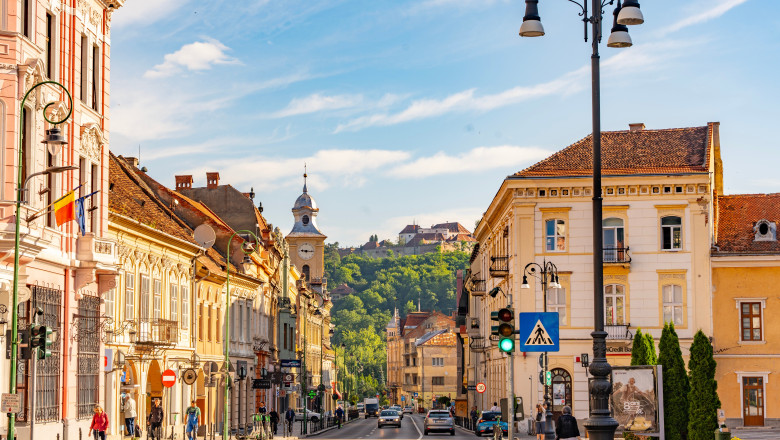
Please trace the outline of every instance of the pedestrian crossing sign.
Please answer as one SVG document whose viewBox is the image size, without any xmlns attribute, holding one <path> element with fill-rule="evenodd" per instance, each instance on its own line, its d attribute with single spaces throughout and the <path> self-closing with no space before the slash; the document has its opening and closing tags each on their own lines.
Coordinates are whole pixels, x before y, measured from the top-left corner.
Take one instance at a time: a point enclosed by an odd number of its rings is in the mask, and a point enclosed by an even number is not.
<svg viewBox="0 0 780 440">
<path fill-rule="evenodd" d="M 530 313 L 519 313 L 519 337 L 520 344 L 519 349 L 524 352 L 556 352 L 560 350 L 559 341 L 559 314 L 556 312 L 530 312 Z"/>
</svg>

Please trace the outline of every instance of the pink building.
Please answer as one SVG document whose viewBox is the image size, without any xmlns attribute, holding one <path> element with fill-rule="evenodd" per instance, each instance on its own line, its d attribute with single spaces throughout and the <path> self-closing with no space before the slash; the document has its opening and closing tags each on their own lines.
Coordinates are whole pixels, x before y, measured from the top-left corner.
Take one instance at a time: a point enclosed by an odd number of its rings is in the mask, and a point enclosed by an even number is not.
<svg viewBox="0 0 780 440">
<path fill-rule="evenodd" d="M 0 119 L 4 133 L 0 140 L 0 310 L 0 330 L 10 330 L 14 259 L 15 211 L 17 176 L 20 165 L 23 179 L 52 166 L 76 165 L 76 170 L 30 178 L 21 211 L 20 286 L 19 327 L 26 330 L 33 307 L 41 307 L 44 313 L 38 321 L 53 328 L 57 334 L 50 358 L 38 362 L 36 400 L 31 395 L 30 360 L 19 359 L 18 391 L 22 398 L 22 409 L 17 418 L 17 439 L 28 439 L 34 419 L 34 438 L 80 438 L 86 435 L 94 405 L 103 400 L 104 362 L 101 296 L 115 286 L 115 244 L 106 239 L 108 211 L 110 24 L 113 11 L 124 4 L 124 0 L 5 0 L 0 3 Z M 35 88 L 20 111 L 22 98 L 32 86 L 42 81 L 58 81 L 73 95 L 73 113 L 67 121 L 59 126 L 68 142 L 57 155 L 52 155 L 41 141 L 50 125 L 43 117 L 44 106 L 51 101 L 49 120 L 59 120 L 65 116 L 69 104 L 67 96 L 61 88 L 48 84 Z M 77 186 L 76 197 L 87 196 L 85 206 L 85 235 L 81 234 L 75 220 L 58 227 L 48 205 Z M 10 364 L 7 359 L 0 362 L 0 391 L 8 393 Z M 4 416 L 0 420 L 0 433 L 5 436 L 8 420 Z M 5 352 L 10 342 L 5 336 L 0 344 Z M 18 148 L 22 148 L 22 160 L 20 164 Z"/>
</svg>

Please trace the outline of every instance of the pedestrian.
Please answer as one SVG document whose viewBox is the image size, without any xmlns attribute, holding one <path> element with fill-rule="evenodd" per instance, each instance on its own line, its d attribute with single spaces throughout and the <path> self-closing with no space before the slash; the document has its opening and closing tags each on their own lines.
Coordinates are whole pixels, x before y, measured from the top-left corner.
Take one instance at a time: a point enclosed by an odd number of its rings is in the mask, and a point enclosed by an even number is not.
<svg viewBox="0 0 780 440">
<path fill-rule="evenodd" d="M 90 425 L 88 437 L 94 435 L 94 440 L 106 440 L 106 432 L 108 429 L 109 421 L 107 416 L 100 405 L 96 405 L 94 409 L 94 414 Z"/>
<path fill-rule="evenodd" d="M 279 414 L 274 410 L 276 409 L 272 408 L 269 413 L 272 432 L 275 436 L 277 433 L 278 424 L 279 420 Z"/>
<path fill-rule="evenodd" d="M 124 408 L 123 412 L 125 421 L 126 435 L 132 437 L 135 433 L 135 420 L 137 416 L 136 406 L 136 402 L 130 394 L 126 394 L 123 408 Z"/>
<path fill-rule="evenodd" d="M 151 411 L 147 417 L 147 422 L 149 431 L 149 435 L 151 439 L 161 440 L 162 434 L 163 410 L 161 404 L 161 399 L 157 398 L 159 399 L 154 399 Z"/>
<path fill-rule="evenodd" d="M 285 414 L 285 418 L 287 427 L 287 431 L 288 435 L 291 435 L 293 430 L 293 425 L 295 418 L 295 413 L 292 407 L 288 407 L 288 409 Z"/>
<path fill-rule="evenodd" d="M 557 422 L 556 432 L 558 440 L 580 440 L 580 433 L 578 427 L 577 421 L 571 414 L 572 411 L 570 406 L 564 406 L 562 413 Z"/>
<path fill-rule="evenodd" d="M 494 402 L 492 407 L 490 409 L 491 412 L 501 412 L 501 408 L 498 406 L 497 402 Z"/>
<path fill-rule="evenodd" d="M 260 402 L 260 405 L 257 411 L 258 411 L 259 414 L 266 414 L 267 410 L 264 402 Z"/>
<path fill-rule="evenodd" d="M 544 409 L 544 407 L 540 404 L 536 404 L 536 432 L 537 440 L 543 440 L 544 436 L 544 428 L 546 415 Z"/>
<path fill-rule="evenodd" d="M 196 401 L 192 400 L 190 405 L 185 412 L 186 430 L 186 435 L 189 440 L 196 440 L 197 436 L 197 432 L 199 424 L 199 420 L 201 413 L 200 408 L 196 405 Z"/>
<path fill-rule="evenodd" d="M 344 412 L 343 408 L 339 405 L 335 411 L 335 415 L 337 419 L 338 429 L 340 429 L 341 428 Z"/>
<path fill-rule="evenodd" d="M 470 416 L 472 424 L 473 429 L 476 433 L 477 431 L 477 422 L 479 415 L 477 408 L 477 406 L 473 406 L 470 412 Z"/>
</svg>

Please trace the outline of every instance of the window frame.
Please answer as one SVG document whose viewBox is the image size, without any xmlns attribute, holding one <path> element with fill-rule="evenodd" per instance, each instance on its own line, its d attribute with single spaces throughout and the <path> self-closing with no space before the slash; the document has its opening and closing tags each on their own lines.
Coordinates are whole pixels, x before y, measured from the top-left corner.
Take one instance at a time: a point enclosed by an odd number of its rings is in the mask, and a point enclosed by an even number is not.
<svg viewBox="0 0 780 440">
<path fill-rule="evenodd" d="M 169 306 L 168 315 L 170 321 L 179 321 L 179 301 L 178 297 L 179 285 L 174 281 L 169 281 Z"/>
<path fill-rule="evenodd" d="M 560 218 L 551 218 L 545 220 L 543 224 L 544 226 L 544 252 L 565 252 L 567 249 L 567 220 Z M 552 221 L 553 228 L 553 234 L 549 234 L 549 226 Z M 563 230 L 562 234 L 558 234 L 559 225 L 563 225 Z M 549 241 L 552 238 L 553 249 L 550 250 Z M 559 245 L 562 240 L 562 249 Z"/>
<path fill-rule="evenodd" d="M 124 289 L 124 295 L 123 320 L 134 320 L 135 316 L 135 292 L 136 288 L 135 281 L 135 273 L 127 271 L 126 270 L 124 280 L 125 284 Z"/>
<path fill-rule="evenodd" d="M 676 328 L 681 328 L 685 326 L 685 289 L 683 285 L 675 283 L 666 283 L 661 286 L 661 291 L 662 309 L 661 313 L 664 324 L 668 322 L 673 322 Z M 666 316 L 666 307 L 672 307 L 672 317 L 671 321 L 667 321 Z M 680 295 L 680 301 L 678 302 L 674 300 L 674 288 L 678 288 Z M 672 290 L 672 301 L 667 301 L 666 294 L 667 287 Z M 675 311 L 679 307 L 679 312 L 680 320 L 679 324 L 674 321 Z"/>
<path fill-rule="evenodd" d="M 180 315 L 180 327 L 184 330 L 190 330 L 190 318 L 191 298 L 189 286 L 186 282 L 179 285 L 179 297 L 181 302 Z"/>
<path fill-rule="evenodd" d="M 562 285 L 561 288 L 548 288 L 546 302 L 546 312 L 555 312 L 559 313 L 559 324 L 562 326 L 566 326 L 568 322 L 568 315 L 567 311 L 568 305 L 568 293 L 566 286 Z M 563 294 L 563 303 L 559 303 L 561 290 Z M 554 296 L 557 301 L 551 304 L 550 299 Z M 561 318 L 561 309 L 563 311 L 563 315 Z M 554 292 L 554 295 L 550 294 Z"/>
<path fill-rule="evenodd" d="M 764 315 L 763 310 L 765 306 L 765 302 L 758 299 L 753 300 L 747 299 L 746 300 L 738 301 L 737 305 L 739 320 L 739 341 L 750 343 L 764 342 Z M 751 339 L 744 339 L 744 333 L 745 329 L 744 324 L 744 320 L 746 316 L 749 318 L 751 323 L 750 331 L 751 335 Z M 752 338 L 753 331 L 757 329 L 753 325 L 753 318 L 758 317 L 759 327 L 757 328 L 759 331 L 759 339 Z M 743 311 L 743 305 L 750 305 L 749 309 L 751 313 L 745 315 Z M 758 315 L 753 314 L 752 311 L 753 305 L 758 305 Z"/>
<path fill-rule="evenodd" d="M 668 214 L 660 217 L 660 247 L 662 251 L 671 252 L 675 252 L 683 250 L 684 246 L 683 229 L 683 217 L 675 214 Z M 668 218 L 675 218 L 679 219 L 680 223 L 679 225 L 664 225 L 664 219 Z M 678 247 L 675 247 L 674 233 L 675 229 L 679 229 L 679 242 Z M 665 232 L 668 228 L 669 232 L 669 241 L 670 247 L 665 247 Z"/>
<path fill-rule="evenodd" d="M 605 325 L 627 325 L 627 318 L 626 314 L 627 308 L 627 302 L 626 285 L 619 283 L 610 283 L 604 285 L 604 313 Z M 613 316 L 611 320 L 607 321 L 609 319 L 608 312 L 609 308 L 607 305 L 607 299 L 612 298 L 616 301 L 619 296 L 622 296 L 622 322 L 617 322 Z M 615 293 L 607 293 L 607 287 L 615 287 Z M 617 287 L 621 288 L 622 292 L 621 294 L 617 294 Z"/>
</svg>

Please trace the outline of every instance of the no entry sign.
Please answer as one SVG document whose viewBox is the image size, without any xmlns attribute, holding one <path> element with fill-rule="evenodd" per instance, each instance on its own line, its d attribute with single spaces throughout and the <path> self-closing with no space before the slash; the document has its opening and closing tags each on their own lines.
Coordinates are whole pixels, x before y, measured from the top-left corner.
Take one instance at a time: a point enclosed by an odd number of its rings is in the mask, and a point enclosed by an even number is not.
<svg viewBox="0 0 780 440">
<path fill-rule="evenodd" d="M 166 387 L 171 387 L 175 384 L 176 380 L 176 373 L 172 370 L 170 369 L 166 369 L 162 374 L 162 384 Z"/>
</svg>

